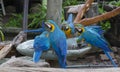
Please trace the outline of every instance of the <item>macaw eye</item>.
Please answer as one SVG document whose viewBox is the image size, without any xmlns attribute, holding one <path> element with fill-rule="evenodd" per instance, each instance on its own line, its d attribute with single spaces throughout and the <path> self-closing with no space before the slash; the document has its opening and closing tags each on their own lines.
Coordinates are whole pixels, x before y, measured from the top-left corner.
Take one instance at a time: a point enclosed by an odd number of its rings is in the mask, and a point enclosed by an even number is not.
<svg viewBox="0 0 120 72">
<path fill-rule="evenodd" d="M 77 32 L 82 33 L 83 31 L 83 29 L 81 28 L 75 28 Z"/>
</svg>

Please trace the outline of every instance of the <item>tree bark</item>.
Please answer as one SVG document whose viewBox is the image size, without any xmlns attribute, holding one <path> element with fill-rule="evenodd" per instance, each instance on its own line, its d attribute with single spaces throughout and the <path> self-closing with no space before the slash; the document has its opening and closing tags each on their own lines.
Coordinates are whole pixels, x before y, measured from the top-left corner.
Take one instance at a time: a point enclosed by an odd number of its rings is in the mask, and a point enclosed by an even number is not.
<svg viewBox="0 0 120 72">
<path fill-rule="evenodd" d="M 120 14 L 120 7 L 117 8 L 109 12 L 103 13 L 105 14 L 100 15 L 90 18 L 86 18 L 78 22 L 75 23 L 79 23 L 85 25 L 85 26 L 93 24 L 103 20 L 106 20 L 119 14 Z"/>
<path fill-rule="evenodd" d="M 94 0 L 87 0 L 85 4 L 83 4 L 85 5 L 80 8 L 78 13 L 74 21 L 74 23 L 75 23 L 79 22 L 82 18 L 84 14 L 89 8 Z"/>
<path fill-rule="evenodd" d="M 62 0 L 47 0 L 47 19 L 49 19 L 54 20 L 60 27 L 61 22 L 62 10 Z"/>
</svg>

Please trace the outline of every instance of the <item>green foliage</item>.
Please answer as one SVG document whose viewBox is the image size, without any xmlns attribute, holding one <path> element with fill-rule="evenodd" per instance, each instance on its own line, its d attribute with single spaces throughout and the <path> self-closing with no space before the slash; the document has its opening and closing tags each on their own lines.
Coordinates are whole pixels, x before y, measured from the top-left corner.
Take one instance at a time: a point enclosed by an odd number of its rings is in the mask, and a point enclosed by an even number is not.
<svg viewBox="0 0 120 72">
<path fill-rule="evenodd" d="M 73 5 L 77 5 L 79 3 L 78 0 L 63 0 L 63 7 Z"/>
<path fill-rule="evenodd" d="M 29 20 L 31 20 L 30 24 L 27 26 L 30 28 L 38 28 L 39 27 L 39 23 L 42 23 L 42 20 L 46 20 L 46 16 L 47 8 L 45 5 L 42 5 L 38 4 L 38 12 L 37 13 L 33 13 L 29 14 Z"/>
<path fill-rule="evenodd" d="M 22 23 L 23 15 L 21 14 L 12 14 L 12 18 L 11 16 L 9 20 L 5 25 L 5 27 L 22 27 Z"/>
<path fill-rule="evenodd" d="M 0 37 L 3 42 L 5 40 L 4 35 L 1 29 L 0 32 Z"/>
<path fill-rule="evenodd" d="M 46 13 L 47 9 L 45 5 L 43 5 L 37 4 L 37 7 L 34 7 L 30 9 L 31 12 L 28 16 L 28 22 L 29 20 L 28 24 L 28 28 L 38 28 L 39 27 L 39 23 L 43 22 L 42 21 L 42 20 L 46 20 Z M 7 27 L 22 27 L 23 14 L 12 14 L 12 16 L 9 20 L 5 25 Z M 32 12 L 32 11 L 34 8 L 35 10 Z"/>
<path fill-rule="evenodd" d="M 103 30 L 107 30 L 111 27 L 110 22 L 111 21 L 107 20 L 105 21 L 101 21 L 100 24 L 101 25 Z M 99 6 L 98 10 L 99 14 L 102 14 L 106 12 L 103 8 L 103 5 L 102 7 L 103 4 L 99 4 Z"/>
<path fill-rule="evenodd" d="M 3 42 L 5 40 L 4 35 L 2 31 L 2 15 L 0 13 L 0 37 Z"/>
<path fill-rule="evenodd" d="M 108 20 L 104 22 L 101 22 L 100 25 L 101 25 L 103 30 L 107 30 L 111 28 L 110 22 Z"/>
<path fill-rule="evenodd" d="M 100 14 L 107 12 L 102 8 L 104 7 L 100 7 L 99 6 L 98 11 Z"/>
<path fill-rule="evenodd" d="M 111 1 L 109 4 L 111 5 L 120 6 L 120 0 L 118 1 Z"/>
</svg>

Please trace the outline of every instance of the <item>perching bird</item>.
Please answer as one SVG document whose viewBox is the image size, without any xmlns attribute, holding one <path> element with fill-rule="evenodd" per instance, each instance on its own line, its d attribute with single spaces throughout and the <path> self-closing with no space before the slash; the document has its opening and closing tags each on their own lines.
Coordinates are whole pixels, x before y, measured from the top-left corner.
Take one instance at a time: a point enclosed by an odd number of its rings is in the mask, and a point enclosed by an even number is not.
<svg viewBox="0 0 120 72">
<path fill-rule="evenodd" d="M 116 63 L 112 60 L 112 58 L 109 53 L 110 52 L 112 52 L 111 48 L 110 50 L 110 45 L 109 44 L 105 39 L 103 36 L 102 34 L 101 36 L 102 31 L 100 31 L 99 27 L 98 30 L 93 27 L 94 28 L 90 27 L 84 27 L 84 26 L 80 24 L 76 24 L 75 26 L 75 30 L 81 35 L 78 37 L 78 40 L 82 40 L 83 39 L 88 43 L 92 45 L 102 49 L 106 55 L 111 61 L 115 68 L 116 67 L 117 67 Z"/>
<path fill-rule="evenodd" d="M 35 63 L 39 61 L 41 56 L 42 52 L 49 49 L 50 47 L 49 36 L 49 32 L 48 31 L 44 31 L 43 33 L 38 36 L 35 37 L 33 47 L 34 49 L 33 60 Z"/>
<path fill-rule="evenodd" d="M 74 33 L 75 30 L 74 29 L 73 18 L 73 14 L 71 12 L 68 16 L 68 17 L 67 21 L 65 21 L 61 24 L 63 24 L 61 28 L 64 32 L 65 33 L 67 38 L 69 38 L 73 37 L 73 36 L 75 32 Z"/>
<path fill-rule="evenodd" d="M 66 41 L 66 37 L 64 33 L 53 20 L 47 20 L 49 21 L 45 22 L 46 30 L 50 31 L 49 32 L 50 43 L 55 52 L 58 57 L 58 60 L 61 68 L 66 68 L 66 60 L 67 50 L 67 46 L 68 48 Z"/>
</svg>

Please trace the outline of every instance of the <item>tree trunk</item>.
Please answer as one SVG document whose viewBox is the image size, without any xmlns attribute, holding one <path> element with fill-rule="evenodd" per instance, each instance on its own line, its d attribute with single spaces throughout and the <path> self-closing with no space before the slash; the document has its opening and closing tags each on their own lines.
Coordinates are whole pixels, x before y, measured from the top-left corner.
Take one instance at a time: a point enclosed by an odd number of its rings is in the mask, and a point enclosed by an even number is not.
<svg viewBox="0 0 120 72">
<path fill-rule="evenodd" d="M 49 19 L 54 20 L 60 27 L 61 22 L 62 10 L 62 0 L 47 0 L 47 17 L 48 21 Z"/>
</svg>

